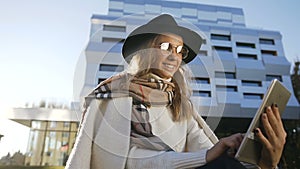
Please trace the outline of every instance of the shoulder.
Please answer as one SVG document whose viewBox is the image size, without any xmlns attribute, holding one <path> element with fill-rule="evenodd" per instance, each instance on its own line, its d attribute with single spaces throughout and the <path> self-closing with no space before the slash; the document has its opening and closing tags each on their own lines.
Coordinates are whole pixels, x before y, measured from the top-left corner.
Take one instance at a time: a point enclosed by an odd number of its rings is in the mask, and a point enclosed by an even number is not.
<svg viewBox="0 0 300 169">
<path fill-rule="evenodd" d="M 86 98 L 85 103 L 85 107 L 87 107 L 87 108 L 93 105 L 106 104 L 111 103 L 115 103 L 115 106 L 120 106 L 123 104 L 119 105 L 116 103 L 130 103 L 129 105 L 133 104 L 132 103 L 133 98 L 129 96 L 125 96 L 127 97 L 123 97 L 107 98 L 95 98 L 97 97 L 90 98 Z"/>
</svg>

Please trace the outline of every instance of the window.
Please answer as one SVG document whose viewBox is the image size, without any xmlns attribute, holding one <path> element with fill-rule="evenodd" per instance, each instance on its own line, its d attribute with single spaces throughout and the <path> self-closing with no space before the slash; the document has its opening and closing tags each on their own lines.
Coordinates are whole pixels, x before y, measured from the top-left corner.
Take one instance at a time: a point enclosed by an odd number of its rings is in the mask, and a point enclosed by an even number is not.
<svg viewBox="0 0 300 169">
<path fill-rule="evenodd" d="M 238 53 L 238 58 L 243 59 L 250 59 L 257 60 L 257 55 L 253 54 L 248 54 Z"/>
<path fill-rule="evenodd" d="M 103 30 L 106 31 L 122 32 L 126 32 L 126 27 L 124 26 L 110 25 L 103 25 Z"/>
<path fill-rule="evenodd" d="M 208 56 L 207 51 L 200 50 L 198 54 L 198 55 L 203 56 L 207 56 L 207 54 Z"/>
<path fill-rule="evenodd" d="M 231 39 L 230 35 L 226 35 L 216 34 L 211 34 L 211 39 L 214 40 L 219 40 L 230 41 Z"/>
<path fill-rule="evenodd" d="M 62 132 L 62 137 L 69 138 L 69 132 Z"/>
<path fill-rule="evenodd" d="M 217 91 L 222 91 L 233 92 L 237 92 L 237 86 L 231 86 L 217 85 L 216 88 Z"/>
<path fill-rule="evenodd" d="M 251 93 L 243 93 L 244 99 L 248 99 L 261 100 L 263 98 L 263 94 Z"/>
<path fill-rule="evenodd" d="M 262 55 L 268 55 L 273 56 L 277 56 L 277 52 L 276 51 L 268 50 L 261 50 Z"/>
<path fill-rule="evenodd" d="M 273 45 L 275 44 L 273 39 L 260 38 L 259 41 L 260 44 Z"/>
<path fill-rule="evenodd" d="M 49 133 L 49 137 L 54 138 L 56 137 L 56 132 L 54 131 L 50 131 Z"/>
<path fill-rule="evenodd" d="M 122 43 L 126 40 L 125 39 L 117 38 L 113 38 L 103 37 L 102 40 L 102 42 L 115 43 Z"/>
<path fill-rule="evenodd" d="M 31 124 L 31 128 L 34 129 L 41 129 L 41 122 L 39 121 L 32 121 Z"/>
<path fill-rule="evenodd" d="M 218 78 L 223 78 L 232 79 L 236 79 L 236 77 L 235 73 L 231 72 L 215 72 L 215 77 Z"/>
<path fill-rule="evenodd" d="M 211 92 L 209 91 L 198 91 L 194 90 L 193 92 L 193 96 L 206 97 L 211 97 Z"/>
<path fill-rule="evenodd" d="M 256 81 L 242 80 L 242 86 L 250 86 L 257 87 L 262 86 L 262 82 L 260 81 Z"/>
<path fill-rule="evenodd" d="M 118 65 L 104 64 L 100 64 L 99 69 L 99 71 L 109 71 L 116 72 L 114 71 L 119 72 L 124 70 L 124 66 L 122 65 Z"/>
<path fill-rule="evenodd" d="M 194 81 L 196 81 L 196 83 L 205 84 L 210 84 L 210 79 L 208 78 L 195 77 L 191 79 Z"/>
<path fill-rule="evenodd" d="M 98 84 L 99 84 L 106 79 L 104 78 L 98 78 Z"/>
<path fill-rule="evenodd" d="M 266 75 L 266 81 L 272 81 L 274 79 L 279 79 L 277 80 L 282 81 L 282 76 L 280 75 Z"/>
<path fill-rule="evenodd" d="M 197 20 L 197 16 L 193 16 L 185 15 L 185 13 L 184 14 L 183 12 L 182 19 L 186 19 L 189 20 L 190 18 L 191 22 L 193 20 Z"/>
<path fill-rule="evenodd" d="M 69 128 L 68 127 L 70 126 L 70 122 L 63 122 L 63 127 Z"/>
<path fill-rule="evenodd" d="M 238 47 L 251 48 L 255 48 L 255 44 L 253 43 L 248 43 L 240 42 L 236 42 L 236 46 Z"/>
<path fill-rule="evenodd" d="M 57 122 L 55 121 L 51 121 L 50 124 L 50 128 L 56 128 L 57 124 Z"/>
<path fill-rule="evenodd" d="M 50 157 L 51 155 L 52 157 L 52 152 L 51 151 L 47 151 L 46 154 L 46 156 Z"/>
<path fill-rule="evenodd" d="M 215 50 L 219 51 L 228 52 L 232 52 L 232 48 L 230 47 L 216 46 L 214 46 Z"/>
</svg>

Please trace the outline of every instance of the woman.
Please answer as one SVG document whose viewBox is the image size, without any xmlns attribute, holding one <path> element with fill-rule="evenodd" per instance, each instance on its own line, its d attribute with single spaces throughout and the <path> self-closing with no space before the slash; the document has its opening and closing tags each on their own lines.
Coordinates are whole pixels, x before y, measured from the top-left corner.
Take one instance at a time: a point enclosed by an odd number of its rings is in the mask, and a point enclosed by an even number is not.
<svg viewBox="0 0 300 169">
<path fill-rule="evenodd" d="M 66 168 L 199 168 L 203 169 L 216 168 L 244 168 L 244 166 L 233 158 L 235 152 L 231 153 L 227 150 L 236 150 L 244 137 L 239 133 L 218 140 L 203 120 L 194 109 L 190 99 L 191 91 L 189 85 L 190 73 L 185 64 L 193 60 L 201 46 L 202 39 L 196 32 L 178 25 L 172 16 L 164 14 L 153 19 L 146 24 L 139 27 L 132 32 L 124 42 L 122 53 L 126 61 L 130 63 L 128 70 L 103 81 L 86 99 L 86 107 L 77 139 Z M 258 166 L 263 169 L 275 168 L 279 161 L 285 142 L 286 135 L 280 117 L 277 106 L 266 108 L 266 112 L 262 116 L 262 121 L 266 135 L 265 136 L 258 127 L 255 132 L 263 146 Z"/>
</svg>

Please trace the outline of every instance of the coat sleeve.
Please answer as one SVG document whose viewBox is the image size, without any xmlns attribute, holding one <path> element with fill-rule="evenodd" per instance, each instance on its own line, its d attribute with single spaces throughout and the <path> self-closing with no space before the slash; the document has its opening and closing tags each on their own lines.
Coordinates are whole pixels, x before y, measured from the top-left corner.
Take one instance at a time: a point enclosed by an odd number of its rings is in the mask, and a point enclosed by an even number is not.
<svg viewBox="0 0 300 169">
<path fill-rule="evenodd" d="M 215 144 L 218 142 L 218 139 L 214 133 L 207 124 L 201 116 L 194 110 L 193 110 L 192 114 L 192 118 L 187 121 L 187 143 L 186 145 L 187 151 L 193 151 L 191 152 L 198 151 L 205 149 L 209 149 Z"/>
<path fill-rule="evenodd" d="M 72 149 L 71 153 L 67 162 L 65 169 L 81 169 L 83 168 L 88 169 L 90 168 L 92 144 L 94 135 L 94 123 L 98 122 L 95 120 L 100 118 L 98 117 L 97 116 L 97 111 L 96 101 L 92 101 L 86 111 L 84 117 L 84 119 L 80 125 L 81 125 L 81 127 L 78 132 L 74 146 Z"/>
<path fill-rule="evenodd" d="M 129 149 L 131 114 L 131 109 L 132 99 L 127 97 L 119 98 L 107 100 L 100 100 L 94 99 L 90 104 L 83 120 L 81 129 L 80 129 L 73 148 L 66 166 L 66 169 L 105 169 L 109 168 L 120 169 L 124 169 Z"/>
<path fill-rule="evenodd" d="M 214 144 L 209 137 L 205 131 L 198 123 L 193 117 L 192 119 L 188 120 L 187 131 L 187 139 L 186 147 L 188 152 L 193 152 L 200 151 L 205 149 L 207 150 L 211 148 Z"/>
<path fill-rule="evenodd" d="M 199 114 L 194 111 L 193 118 L 193 119 L 189 121 L 188 128 L 188 133 L 187 143 L 189 151 L 198 151 L 196 150 L 201 148 L 200 147 L 199 145 L 206 146 L 207 148 L 211 147 L 219 141 L 217 137 L 204 120 Z M 260 169 L 260 167 L 256 165 L 247 163 L 240 162 L 248 169 Z M 195 121 L 196 121 L 198 125 L 196 125 Z M 202 142 L 203 144 L 198 144 Z"/>
</svg>

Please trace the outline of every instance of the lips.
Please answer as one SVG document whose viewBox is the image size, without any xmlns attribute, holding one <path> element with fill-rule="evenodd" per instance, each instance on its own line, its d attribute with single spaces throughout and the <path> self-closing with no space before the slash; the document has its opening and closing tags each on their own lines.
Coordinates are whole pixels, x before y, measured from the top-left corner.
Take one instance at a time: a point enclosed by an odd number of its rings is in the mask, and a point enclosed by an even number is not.
<svg viewBox="0 0 300 169">
<path fill-rule="evenodd" d="M 176 66 L 171 64 L 165 63 L 162 64 L 169 70 L 173 71 L 176 67 Z"/>
</svg>

